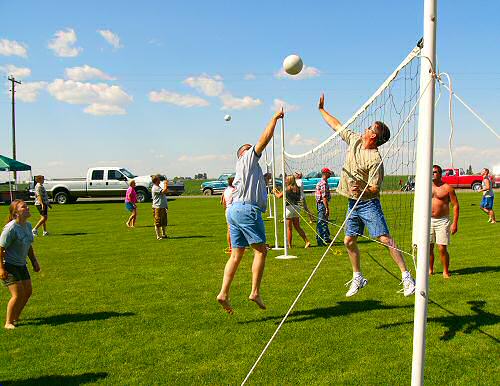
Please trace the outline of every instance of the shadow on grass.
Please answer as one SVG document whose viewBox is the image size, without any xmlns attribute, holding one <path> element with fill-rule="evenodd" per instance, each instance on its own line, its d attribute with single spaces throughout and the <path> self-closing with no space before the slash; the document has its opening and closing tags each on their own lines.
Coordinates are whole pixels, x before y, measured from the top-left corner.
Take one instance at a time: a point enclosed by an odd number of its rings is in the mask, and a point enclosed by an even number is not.
<svg viewBox="0 0 500 386">
<path fill-rule="evenodd" d="M 413 305 L 397 306 L 384 305 L 381 301 L 375 300 L 367 300 L 363 301 L 343 301 L 339 302 L 334 306 L 307 310 L 295 311 L 290 314 L 288 318 L 288 322 L 301 322 L 319 318 L 326 319 L 354 314 L 363 312 L 367 312 L 375 310 L 384 310 L 408 308 L 413 308 Z M 282 320 L 283 316 L 274 316 L 255 320 L 240 322 L 242 324 L 274 320 L 278 323 Z"/>
<path fill-rule="evenodd" d="M 495 314 L 482 310 L 486 303 L 485 301 L 468 301 L 467 304 L 471 305 L 471 311 L 475 313 L 472 315 L 458 315 L 450 311 L 445 309 L 437 303 L 430 301 L 432 304 L 436 305 L 452 315 L 447 316 L 428 318 L 428 322 L 432 322 L 439 323 L 448 329 L 443 334 L 439 339 L 443 341 L 448 341 L 454 338 L 458 332 L 462 332 L 466 334 L 470 334 L 475 331 L 481 332 L 482 333 L 498 343 L 500 343 L 499 339 L 483 331 L 480 327 L 494 325 L 500 323 L 500 315 Z M 409 324 L 413 324 L 413 320 L 408 322 L 405 322 L 389 324 L 385 324 L 378 327 L 380 329 L 385 329 Z"/>
<path fill-rule="evenodd" d="M 98 381 L 107 377 L 108 373 L 101 372 L 103 373 L 86 373 L 78 375 L 55 375 L 43 376 L 35 378 L 31 378 L 22 380 L 2 381 L 1 384 L 7 386 L 17 386 L 40 385 L 65 385 L 74 386 L 89 383 L 94 383 Z"/>
<path fill-rule="evenodd" d="M 87 232 L 74 232 L 72 233 L 68 233 L 54 234 L 54 236 L 81 236 L 91 234 Z"/>
<path fill-rule="evenodd" d="M 207 238 L 212 237 L 214 236 L 197 235 L 193 235 L 191 236 L 168 236 L 168 239 L 183 239 L 200 238 Z"/>
<path fill-rule="evenodd" d="M 456 270 L 452 270 L 452 274 L 463 275 L 482 273 L 489 272 L 500 272 L 500 266 L 484 266 L 480 267 L 470 267 Z"/>
<path fill-rule="evenodd" d="M 128 312 L 121 313 L 117 312 L 96 312 L 84 314 L 85 313 L 66 314 L 52 315 L 52 316 L 37 318 L 27 320 L 22 324 L 29 325 L 48 325 L 55 326 L 70 323 L 74 323 L 90 321 L 94 321 L 105 320 L 116 317 L 132 316 L 136 313 Z"/>
</svg>

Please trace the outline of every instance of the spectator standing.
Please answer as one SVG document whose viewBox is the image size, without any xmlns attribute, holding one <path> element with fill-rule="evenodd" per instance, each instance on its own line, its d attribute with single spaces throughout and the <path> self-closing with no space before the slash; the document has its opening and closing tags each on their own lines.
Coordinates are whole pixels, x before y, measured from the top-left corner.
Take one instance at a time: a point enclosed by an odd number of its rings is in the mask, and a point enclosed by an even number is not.
<svg viewBox="0 0 500 386">
<path fill-rule="evenodd" d="M 129 218 L 126 223 L 127 227 L 135 227 L 137 216 L 137 196 L 135 188 L 136 185 L 135 180 L 131 179 L 129 183 L 129 186 L 126 192 L 125 203 L 126 208 L 131 214 Z"/>
<path fill-rule="evenodd" d="M 168 181 L 165 179 L 163 186 L 164 188 L 160 187 L 160 175 L 152 176 L 153 187 L 152 188 L 152 204 L 153 214 L 155 229 L 157 240 L 166 239 L 167 237 L 166 233 L 166 229 L 168 222 L 168 203 L 166 195 L 168 191 Z"/>
<path fill-rule="evenodd" d="M 331 170 L 326 167 L 322 169 L 322 179 L 317 183 L 315 195 L 318 214 L 316 233 L 317 233 L 316 237 L 318 246 L 324 246 L 331 243 L 331 239 L 328 222 L 330 212 L 329 207 L 329 203 L 331 196 L 328 183 L 328 179 L 331 175 Z"/>
<path fill-rule="evenodd" d="M 496 223 L 496 219 L 495 214 L 493 210 L 494 198 L 494 194 L 493 185 L 494 187 L 493 179 L 490 177 L 488 168 L 484 168 L 481 173 L 482 178 L 483 176 L 482 184 L 482 188 L 479 192 L 483 192 L 483 195 L 480 207 L 489 217 L 488 222 L 493 224 Z"/>
<path fill-rule="evenodd" d="M 231 253 L 232 250 L 231 245 L 230 229 L 229 224 L 227 218 L 227 214 L 233 200 L 233 193 L 235 189 L 233 185 L 234 176 L 230 176 L 227 180 L 228 184 L 221 197 L 221 203 L 225 211 L 225 216 L 227 224 L 227 236 L 228 248 L 224 251 L 227 253 Z"/>
<path fill-rule="evenodd" d="M 44 175 L 37 175 L 35 178 L 36 182 L 35 189 L 35 205 L 41 217 L 40 219 L 32 231 L 33 235 L 36 236 L 38 235 L 38 229 L 41 225 L 43 228 L 43 235 L 46 236 L 49 234 L 47 230 L 47 225 L 46 225 L 48 218 L 48 208 L 51 207 L 46 189 L 43 185 L 44 183 Z"/>
</svg>

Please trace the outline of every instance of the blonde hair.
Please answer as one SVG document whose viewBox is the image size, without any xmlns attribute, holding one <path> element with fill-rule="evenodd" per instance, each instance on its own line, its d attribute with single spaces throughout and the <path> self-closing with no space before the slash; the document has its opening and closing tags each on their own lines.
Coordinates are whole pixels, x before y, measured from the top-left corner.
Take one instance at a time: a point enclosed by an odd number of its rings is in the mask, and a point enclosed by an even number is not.
<svg viewBox="0 0 500 386">
<path fill-rule="evenodd" d="M 133 183 L 135 183 L 135 180 L 133 179 L 129 181 L 129 186 L 132 186 Z"/>
<path fill-rule="evenodd" d="M 9 207 L 9 213 L 7 219 L 7 223 L 15 219 L 17 219 L 16 218 L 18 214 L 18 206 L 22 203 L 24 203 L 24 201 L 20 199 L 16 199 L 12 201 Z"/>
<path fill-rule="evenodd" d="M 295 193 L 299 191 L 299 188 L 297 184 L 296 183 L 295 177 L 292 175 L 288 175 L 285 180 L 286 184 L 286 189 L 291 191 L 295 192 Z"/>
</svg>

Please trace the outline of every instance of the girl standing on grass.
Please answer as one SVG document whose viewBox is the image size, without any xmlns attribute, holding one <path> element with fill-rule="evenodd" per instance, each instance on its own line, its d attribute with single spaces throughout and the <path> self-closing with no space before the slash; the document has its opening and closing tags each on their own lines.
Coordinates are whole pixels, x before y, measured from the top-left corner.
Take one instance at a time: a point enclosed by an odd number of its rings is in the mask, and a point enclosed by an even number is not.
<svg viewBox="0 0 500 386">
<path fill-rule="evenodd" d="M 221 197 L 221 203 L 225 210 L 226 223 L 227 221 L 227 214 L 228 210 L 232 203 L 233 198 L 232 197 L 235 187 L 233 186 L 234 176 L 231 176 L 227 178 L 228 186 L 224 191 Z M 232 250 L 231 245 L 231 240 L 230 236 L 229 223 L 227 223 L 227 236 L 228 248 L 225 249 L 225 253 L 230 254 Z"/>
<path fill-rule="evenodd" d="M 287 199 L 286 208 L 287 234 L 287 238 L 289 247 L 292 247 L 292 226 L 293 226 L 305 242 L 305 248 L 310 247 L 310 243 L 303 229 L 301 228 L 299 216 L 301 195 L 300 190 L 296 183 L 294 175 L 290 175 L 285 178 L 286 184 L 286 201 Z M 275 189 L 273 192 L 277 198 L 282 198 L 284 193 Z"/>
<path fill-rule="evenodd" d="M 137 195 L 135 190 L 136 182 L 132 179 L 129 184 L 129 187 L 126 192 L 125 203 L 126 208 L 131 214 L 129 218 L 126 223 L 127 227 L 135 227 L 136 220 L 137 216 Z"/>
<path fill-rule="evenodd" d="M 8 221 L 3 230 L 0 236 L 0 278 L 5 286 L 9 289 L 11 296 L 7 306 L 5 329 L 14 329 L 18 321 L 21 313 L 28 301 L 32 293 L 32 284 L 26 262 L 26 256 L 28 256 L 35 272 L 40 272 L 40 265 L 34 253 L 32 246 L 34 239 L 32 232 L 32 225 L 26 220 L 31 216 L 28 205 L 22 200 L 14 200 L 9 207 L 9 214 Z"/>
</svg>

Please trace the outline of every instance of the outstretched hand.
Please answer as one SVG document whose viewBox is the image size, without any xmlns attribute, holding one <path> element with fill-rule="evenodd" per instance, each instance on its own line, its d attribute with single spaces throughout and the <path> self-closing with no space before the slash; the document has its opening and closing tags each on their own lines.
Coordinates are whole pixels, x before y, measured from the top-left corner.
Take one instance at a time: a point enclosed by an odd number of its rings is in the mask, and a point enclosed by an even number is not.
<svg viewBox="0 0 500 386">
<path fill-rule="evenodd" d="M 274 117 L 276 120 L 280 119 L 284 117 L 284 111 L 282 106 L 281 109 L 276 112 L 274 116 Z"/>
<path fill-rule="evenodd" d="M 323 93 L 320 97 L 318 105 L 318 109 L 324 109 L 324 95 Z"/>
</svg>

